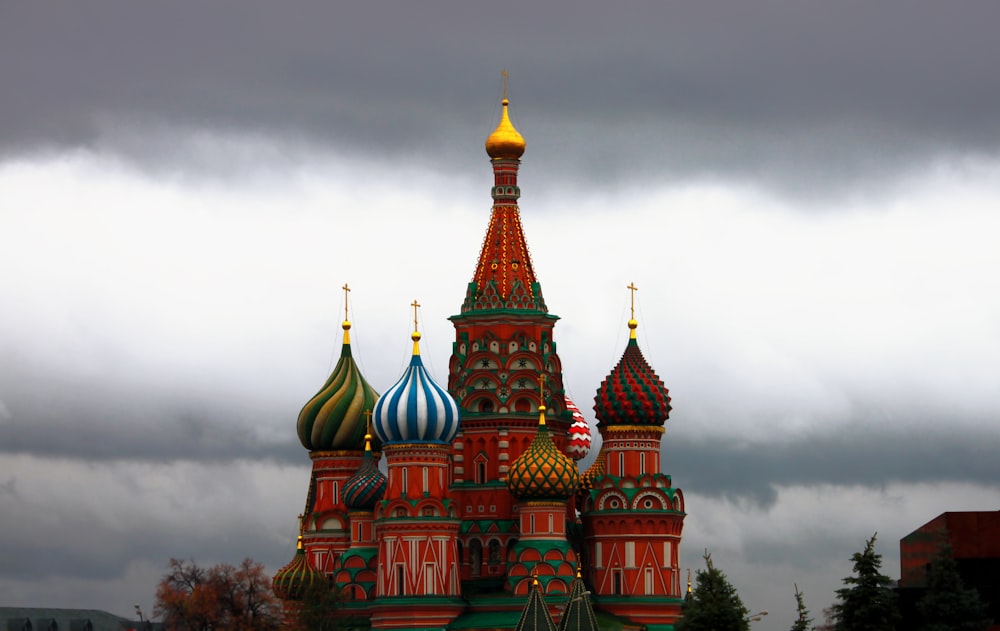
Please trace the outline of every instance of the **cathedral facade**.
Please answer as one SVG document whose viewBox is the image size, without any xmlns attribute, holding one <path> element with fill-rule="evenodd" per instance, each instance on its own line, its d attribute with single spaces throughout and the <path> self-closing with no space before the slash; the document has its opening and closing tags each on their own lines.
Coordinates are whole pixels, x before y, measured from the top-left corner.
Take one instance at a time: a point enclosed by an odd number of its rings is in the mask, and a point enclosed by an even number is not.
<svg viewBox="0 0 1000 631">
<path fill-rule="evenodd" d="M 548 312 L 520 221 L 518 171 L 526 141 L 510 122 L 505 95 L 500 122 L 485 142 L 494 176 L 492 211 L 481 251 L 458 314 L 450 318 L 456 328 L 446 387 L 435 382 L 422 365 L 415 317 L 410 364 L 397 383 L 380 395 L 362 376 L 351 354 L 350 322 L 345 319 L 341 358 L 324 386 L 301 410 L 296 430 L 313 463 L 295 558 L 274 576 L 274 590 L 292 608 L 310 586 L 330 583 L 340 591 L 342 608 L 370 622 L 373 629 L 500 629 L 516 627 L 530 597 L 542 597 L 553 612 L 570 611 L 583 592 L 599 614 L 632 628 L 667 629 L 679 618 L 682 595 L 678 553 L 685 513 L 683 494 L 660 469 L 660 445 L 670 408 L 668 391 L 639 351 L 633 312 L 625 354 L 597 390 L 594 406 L 602 445 L 594 463 L 584 472 L 577 465 L 589 453 L 591 433 L 586 421 L 566 395 L 554 331 L 558 317 Z"/>
</svg>

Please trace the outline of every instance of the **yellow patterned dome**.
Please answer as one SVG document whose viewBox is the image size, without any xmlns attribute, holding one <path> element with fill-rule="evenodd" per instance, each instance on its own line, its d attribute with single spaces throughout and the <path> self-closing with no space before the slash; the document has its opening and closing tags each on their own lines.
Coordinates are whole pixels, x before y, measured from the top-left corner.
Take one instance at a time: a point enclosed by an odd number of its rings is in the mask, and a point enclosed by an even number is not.
<svg viewBox="0 0 1000 631">
<path fill-rule="evenodd" d="M 302 543 L 302 538 L 300 534 L 298 541 L 296 553 L 291 562 L 279 570 L 275 575 L 272 582 L 273 593 L 283 600 L 296 600 L 301 599 L 305 592 L 315 585 L 325 581 L 324 575 L 312 567 L 305 554 Z"/>
<path fill-rule="evenodd" d="M 538 431 L 530 446 L 513 462 L 508 473 L 507 486 L 511 493 L 518 499 L 567 499 L 573 495 L 578 487 L 580 476 L 575 462 L 559 450 L 551 439 L 545 421 L 545 407 L 540 405 L 540 415 Z"/>
<path fill-rule="evenodd" d="M 505 97 L 502 101 L 503 108 L 500 122 L 494 131 L 490 134 L 485 143 L 486 150 L 491 159 L 495 160 L 508 159 L 519 159 L 525 151 L 525 140 L 512 124 L 509 119 L 508 110 L 509 101 Z"/>
</svg>

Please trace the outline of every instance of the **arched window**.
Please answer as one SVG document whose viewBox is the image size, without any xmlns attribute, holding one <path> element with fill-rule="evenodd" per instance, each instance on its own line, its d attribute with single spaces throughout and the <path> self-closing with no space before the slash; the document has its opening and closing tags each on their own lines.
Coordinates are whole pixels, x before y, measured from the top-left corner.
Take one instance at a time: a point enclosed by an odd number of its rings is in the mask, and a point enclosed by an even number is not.
<svg viewBox="0 0 1000 631">
<path fill-rule="evenodd" d="M 482 543 L 477 539 L 472 539 L 469 544 L 470 552 L 470 567 L 472 576 L 479 576 L 481 571 L 482 559 Z"/>
<path fill-rule="evenodd" d="M 499 540 L 495 539 L 491 539 L 488 544 L 488 561 L 492 564 L 499 563 L 501 560 L 501 546 Z"/>
</svg>

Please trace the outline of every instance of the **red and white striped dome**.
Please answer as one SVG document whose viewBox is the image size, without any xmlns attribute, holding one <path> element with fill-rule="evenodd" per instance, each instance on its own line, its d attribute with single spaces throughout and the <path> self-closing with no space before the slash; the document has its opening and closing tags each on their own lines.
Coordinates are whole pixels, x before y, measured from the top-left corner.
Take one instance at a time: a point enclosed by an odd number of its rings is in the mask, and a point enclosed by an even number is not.
<svg viewBox="0 0 1000 631">
<path fill-rule="evenodd" d="M 565 397 L 566 408 L 573 413 L 573 422 L 568 431 L 569 441 L 565 452 L 576 461 L 581 460 L 587 456 L 591 448 L 591 431 L 588 422 L 577 407 L 568 396 Z"/>
</svg>

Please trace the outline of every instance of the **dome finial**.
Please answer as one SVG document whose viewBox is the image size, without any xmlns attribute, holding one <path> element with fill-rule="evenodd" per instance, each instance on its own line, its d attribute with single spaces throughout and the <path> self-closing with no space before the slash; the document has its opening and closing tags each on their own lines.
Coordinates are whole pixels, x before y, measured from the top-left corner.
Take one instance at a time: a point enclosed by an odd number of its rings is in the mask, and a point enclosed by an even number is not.
<svg viewBox="0 0 1000 631">
<path fill-rule="evenodd" d="M 415 298 L 411 306 L 412 306 L 414 315 L 414 330 L 411 334 L 411 338 L 414 342 L 413 351 L 413 355 L 417 356 L 420 354 L 418 345 L 421 335 L 418 330 L 418 322 L 417 309 L 421 306 Z"/>
<path fill-rule="evenodd" d="M 372 409 L 367 409 L 364 413 L 366 420 L 366 433 L 364 438 L 365 440 L 365 453 L 371 453 L 372 429 L 371 423 L 372 413 Z"/>
<path fill-rule="evenodd" d="M 543 427 L 546 426 L 545 412 L 547 408 L 545 404 L 545 385 L 546 377 L 544 373 L 541 373 L 539 379 L 539 404 L 538 408 L 539 412 L 539 427 Z"/>
<path fill-rule="evenodd" d="M 523 155 L 525 148 L 525 142 L 523 136 L 518 132 L 509 119 L 507 90 L 509 74 L 505 68 L 502 72 L 504 83 L 504 93 L 502 104 L 501 120 L 495 129 L 488 137 L 485 144 L 486 150 L 492 160 L 518 160 Z"/>
<path fill-rule="evenodd" d="M 634 285 L 633 281 L 627 287 L 631 293 L 631 316 L 627 326 L 630 330 L 630 339 L 636 339 L 636 334 L 637 322 L 635 319 L 635 292 L 639 289 Z"/>
<path fill-rule="evenodd" d="M 348 301 L 350 289 L 347 283 L 345 283 L 342 288 L 344 290 L 345 298 L 344 307 L 345 317 L 342 326 L 344 333 L 343 344 L 350 344 L 350 340 L 349 331 L 351 327 L 351 324 L 348 317 Z"/>
</svg>

